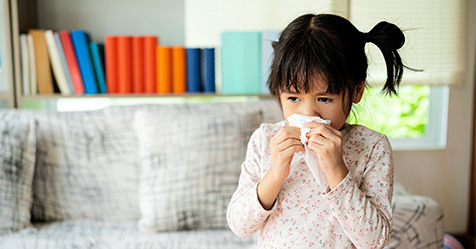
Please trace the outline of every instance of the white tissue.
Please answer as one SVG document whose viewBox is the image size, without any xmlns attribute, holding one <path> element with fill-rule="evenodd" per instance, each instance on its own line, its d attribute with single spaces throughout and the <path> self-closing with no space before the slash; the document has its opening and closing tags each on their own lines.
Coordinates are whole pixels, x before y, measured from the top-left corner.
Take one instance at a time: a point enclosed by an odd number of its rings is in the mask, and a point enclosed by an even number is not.
<svg viewBox="0 0 476 249">
<path fill-rule="evenodd" d="M 330 125 L 331 121 L 329 120 L 325 120 L 320 117 L 316 116 L 307 116 L 298 114 L 294 114 L 288 117 L 288 122 L 290 126 L 295 126 L 301 128 L 301 136 L 300 138 L 305 148 L 304 159 L 309 168 L 311 172 L 315 178 L 318 185 L 323 185 L 327 184 L 327 180 L 325 175 L 322 171 L 319 166 L 319 161 L 317 153 L 308 149 L 307 144 L 308 139 L 306 135 L 312 130 L 311 128 L 303 127 L 304 123 L 313 122 L 325 123 Z"/>
</svg>

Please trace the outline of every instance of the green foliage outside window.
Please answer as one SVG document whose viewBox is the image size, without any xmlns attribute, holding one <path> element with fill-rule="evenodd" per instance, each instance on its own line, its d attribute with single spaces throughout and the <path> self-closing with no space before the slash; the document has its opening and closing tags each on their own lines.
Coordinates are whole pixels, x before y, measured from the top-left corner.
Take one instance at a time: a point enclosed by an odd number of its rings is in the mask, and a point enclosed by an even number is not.
<svg viewBox="0 0 476 249">
<path fill-rule="evenodd" d="M 364 125 L 369 128 L 380 132 L 392 138 L 417 138 L 425 135 L 425 131 L 428 120 L 429 99 L 430 87 L 425 85 L 409 85 L 399 87 L 399 96 L 387 96 L 380 92 L 381 87 L 368 87 L 360 104 L 354 105 L 352 112 L 354 113 L 349 116 L 349 123 L 356 123 Z"/>
</svg>

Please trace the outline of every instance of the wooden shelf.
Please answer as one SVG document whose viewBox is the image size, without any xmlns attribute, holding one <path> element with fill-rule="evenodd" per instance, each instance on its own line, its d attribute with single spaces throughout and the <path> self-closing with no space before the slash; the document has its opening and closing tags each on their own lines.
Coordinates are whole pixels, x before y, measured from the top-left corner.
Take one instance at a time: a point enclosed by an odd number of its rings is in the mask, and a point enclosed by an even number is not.
<svg viewBox="0 0 476 249">
<path fill-rule="evenodd" d="M 186 94 L 105 94 L 83 95 L 63 95 L 59 94 L 39 95 L 29 95 L 21 96 L 22 100 L 34 100 L 57 99 L 68 99 L 77 98 L 81 99 L 94 98 L 176 98 L 189 98 L 216 97 L 220 98 L 233 97 L 249 97 L 268 98 L 272 98 L 272 96 L 268 94 L 227 94 L 205 93 L 188 93 Z"/>
</svg>

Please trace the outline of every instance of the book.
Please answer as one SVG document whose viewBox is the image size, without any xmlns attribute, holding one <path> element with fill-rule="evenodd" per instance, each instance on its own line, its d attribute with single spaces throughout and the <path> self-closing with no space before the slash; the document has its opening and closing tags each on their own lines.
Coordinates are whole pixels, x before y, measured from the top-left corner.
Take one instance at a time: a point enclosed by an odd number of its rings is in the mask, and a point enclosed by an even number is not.
<svg viewBox="0 0 476 249">
<path fill-rule="evenodd" d="M 68 85 L 69 90 L 70 88 L 70 94 L 74 93 L 74 89 L 71 78 L 68 65 L 66 59 L 64 52 L 64 48 L 62 44 L 61 39 L 58 32 L 54 32 L 54 36 L 58 50 L 61 61 L 62 66 Z"/>
<path fill-rule="evenodd" d="M 60 31 L 59 34 L 63 47 L 65 56 L 70 74 L 73 87 L 74 94 L 84 94 L 84 86 L 83 81 L 79 67 L 77 57 L 74 49 L 69 31 Z"/>
<path fill-rule="evenodd" d="M 35 56 L 36 80 L 38 92 L 40 94 L 53 94 L 54 92 L 53 80 L 52 78 L 51 71 L 50 62 L 48 54 L 48 50 L 45 39 L 44 30 L 37 29 L 33 29 L 28 32 L 31 34 L 33 42 Z"/>
<path fill-rule="evenodd" d="M 99 93 L 106 94 L 107 92 L 106 83 L 104 73 L 103 65 L 101 57 L 102 57 L 102 53 L 100 47 L 100 45 L 95 42 L 91 42 L 89 45 L 90 50 L 95 73 L 98 85 L 99 91 Z"/>
<path fill-rule="evenodd" d="M 222 70 L 222 94 L 259 94 L 261 91 L 261 32 L 226 32 L 221 34 Z"/>
<path fill-rule="evenodd" d="M 132 44 L 132 40 L 130 36 L 117 36 L 117 68 L 118 76 L 117 74 L 118 93 L 125 94 L 132 93 Z"/>
<path fill-rule="evenodd" d="M 261 93 L 266 94 L 270 93 L 269 89 L 267 85 L 267 81 L 269 77 L 270 71 L 271 66 L 274 55 L 274 50 L 272 46 L 272 43 L 279 40 L 280 31 L 263 31 L 261 34 Z"/>
<path fill-rule="evenodd" d="M 75 53 L 77 57 L 79 67 L 82 78 L 85 91 L 85 94 L 98 94 L 98 87 L 93 67 L 89 47 L 90 40 L 89 36 L 85 31 L 81 30 L 70 31 L 71 38 L 73 45 Z"/>
<path fill-rule="evenodd" d="M 200 48 L 186 48 L 186 76 L 187 92 L 192 93 L 202 92 L 201 91 L 201 79 L 200 72 L 201 74 L 200 55 Z"/>
<path fill-rule="evenodd" d="M 118 58 L 117 37 L 109 35 L 105 36 L 105 72 L 107 91 L 109 93 L 118 93 Z"/>
<path fill-rule="evenodd" d="M 30 90 L 31 92 L 30 85 L 30 58 L 29 54 L 28 43 L 27 34 L 21 34 L 20 37 L 20 48 L 21 56 L 22 76 L 22 86 L 23 94 L 26 95 L 30 95 Z"/>
<path fill-rule="evenodd" d="M 145 57 L 144 50 L 144 38 L 140 36 L 133 36 L 132 39 L 132 93 L 144 93 L 145 89 L 144 64 L 145 66 L 144 55 Z"/>
<path fill-rule="evenodd" d="M 172 93 L 172 65 L 171 67 L 172 61 L 171 49 L 172 48 L 158 45 L 157 48 L 157 93 L 161 94 L 168 93 Z"/>
<path fill-rule="evenodd" d="M 54 35 L 52 30 L 46 30 L 44 33 L 50 59 L 51 64 L 53 71 L 54 76 L 56 80 L 58 87 L 62 95 L 67 95 L 71 94 L 64 71 L 62 63 L 59 54 L 58 47 L 55 40 Z"/>
<path fill-rule="evenodd" d="M 33 38 L 31 34 L 27 34 L 27 38 L 29 55 L 29 69 L 30 83 L 30 91 L 31 95 L 37 95 L 38 91 L 37 87 L 36 68 L 36 61 L 35 56 L 34 43 Z"/>
<path fill-rule="evenodd" d="M 172 89 L 173 93 L 185 93 L 186 91 L 186 77 L 185 48 L 182 46 L 175 46 L 177 47 L 172 47 Z"/>
<path fill-rule="evenodd" d="M 204 48 L 203 50 L 202 48 L 201 65 L 201 79 L 203 92 L 210 93 L 216 92 L 215 87 L 215 49 L 213 48 Z"/>
<path fill-rule="evenodd" d="M 157 70 L 156 59 L 157 61 L 156 52 L 156 48 L 159 42 L 159 38 L 156 36 L 145 36 L 144 39 L 144 81 L 145 81 L 144 85 L 144 89 L 145 93 L 157 93 L 157 83 L 156 74 Z"/>
</svg>

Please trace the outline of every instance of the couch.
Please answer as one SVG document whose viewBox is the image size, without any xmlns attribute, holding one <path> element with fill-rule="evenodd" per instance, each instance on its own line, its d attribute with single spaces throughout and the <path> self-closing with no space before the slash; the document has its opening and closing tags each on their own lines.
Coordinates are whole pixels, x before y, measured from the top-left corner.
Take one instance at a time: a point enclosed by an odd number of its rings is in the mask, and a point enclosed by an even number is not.
<svg viewBox="0 0 476 249">
<path fill-rule="evenodd" d="M 219 103 L 189 103 L 111 107 L 96 111 L 70 112 L 55 112 L 9 109 L 0 111 L 0 248 L 16 249 L 51 248 L 219 248 L 255 248 L 256 235 L 243 239 L 233 234 L 227 226 L 225 215 L 229 199 L 236 187 L 249 136 L 263 122 L 276 122 L 282 119 L 282 115 L 276 103 L 268 98 L 241 102 Z M 429 197 L 413 195 L 397 183 L 395 187 L 393 206 L 394 211 L 392 237 L 387 248 L 443 248 L 444 229 L 442 207 Z"/>
</svg>

